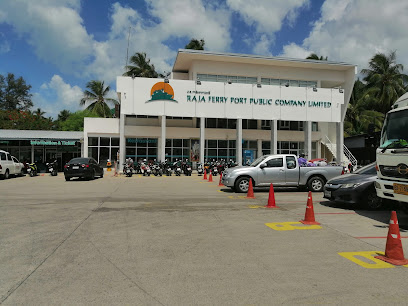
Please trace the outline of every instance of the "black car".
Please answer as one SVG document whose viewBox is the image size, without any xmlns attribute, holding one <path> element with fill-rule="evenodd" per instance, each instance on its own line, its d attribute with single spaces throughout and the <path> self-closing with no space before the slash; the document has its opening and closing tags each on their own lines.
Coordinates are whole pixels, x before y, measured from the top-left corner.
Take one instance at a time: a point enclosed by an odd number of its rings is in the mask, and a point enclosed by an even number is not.
<svg viewBox="0 0 408 306">
<path fill-rule="evenodd" d="M 102 178 L 104 174 L 104 169 L 97 163 L 95 159 L 86 157 L 81 157 L 77 158 L 72 158 L 64 167 L 64 173 L 66 182 L 67 181 L 74 177 L 84 178 L 89 179 L 94 179 L 96 175 Z"/>
<path fill-rule="evenodd" d="M 375 162 L 357 170 L 356 172 L 336 177 L 328 181 L 324 187 L 324 198 L 328 199 L 332 201 L 350 204 L 361 204 L 369 209 L 377 209 L 381 207 L 383 203 L 382 199 L 377 196 L 374 184 L 377 174 L 375 167 Z"/>
</svg>

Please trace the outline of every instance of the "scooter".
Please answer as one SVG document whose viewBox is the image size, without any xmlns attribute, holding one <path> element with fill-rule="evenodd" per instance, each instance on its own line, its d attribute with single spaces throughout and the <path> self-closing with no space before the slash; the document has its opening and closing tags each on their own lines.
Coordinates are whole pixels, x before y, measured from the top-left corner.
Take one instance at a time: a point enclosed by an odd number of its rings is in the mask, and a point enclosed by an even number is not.
<svg viewBox="0 0 408 306">
<path fill-rule="evenodd" d="M 133 167 L 132 169 L 131 165 L 124 163 L 126 164 L 122 164 L 124 165 L 123 171 L 127 177 L 132 177 L 133 173 Z"/>
<path fill-rule="evenodd" d="M 187 164 L 186 163 L 185 168 L 184 172 L 186 176 L 191 176 L 192 172 L 192 169 L 190 165 Z"/>
<path fill-rule="evenodd" d="M 175 167 L 175 171 L 174 171 L 176 176 L 180 176 L 181 174 L 181 167 L 176 165 Z"/>
<path fill-rule="evenodd" d="M 199 176 L 203 175 L 204 169 L 203 171 L 203 167 L 201 163 L 200 162 L 197 166 L 197 170 L 198 176 Z"/>
<path fill-rule="evenodd" d="M 147 176 L 146 175 L 150 177 L 151 173 L 151 169 L 149 165 L 146 165 L 143 172 L 143 176 Z"/>
<path fill-rule="evenodd" d="M 155 164 L 151 167 L 153 168 L 152 173 L 156 176 L 162 176 L 163 173 L 161 167 L 157 164 Z"/>
<path fill-rule="evenodd" d="M 57 166 L 58 168 L 56 161 L 55 161 L 51 163 L 46 163 L 46 165 L 48 169 L 48 171 L 51 175 L 52 176 L 56 176 L 58 175 Z"/>
<path fill-rule="evenodd" d="M 38 170 L 37 165 L 35 163 L 31 163 L 27 169 L 27 174 L 31 175 L 30 176 L 30 177 L 37 176 Z"/>
</svg>

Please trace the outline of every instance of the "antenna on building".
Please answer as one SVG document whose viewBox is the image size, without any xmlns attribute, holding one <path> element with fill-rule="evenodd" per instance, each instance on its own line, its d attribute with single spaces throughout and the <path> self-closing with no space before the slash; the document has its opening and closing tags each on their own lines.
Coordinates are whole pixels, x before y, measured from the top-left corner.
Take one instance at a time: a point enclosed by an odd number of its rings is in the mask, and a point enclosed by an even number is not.
<svg viewBox="0 0 408 306">
<path fill-rule="evenodd" d="M 128 55 L 129 49 L 130 35 L 131 27 L 129 27 L 128 35 L 127 48 L 126 56 L 126 60 L 125 73 L 128 65 Z"/>
</svg>

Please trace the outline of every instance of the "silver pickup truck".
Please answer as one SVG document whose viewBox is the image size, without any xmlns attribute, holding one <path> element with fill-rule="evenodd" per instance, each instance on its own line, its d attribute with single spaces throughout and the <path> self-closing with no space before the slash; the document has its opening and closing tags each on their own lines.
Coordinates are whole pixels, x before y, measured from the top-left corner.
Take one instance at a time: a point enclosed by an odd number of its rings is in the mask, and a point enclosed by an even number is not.
<svg viewBox="0 0 408 306">
<path fill-rule="evenodd" d="M 254 187 L 269 187 L 272 182 L 275 187 L 308 187 L 309 190 L 315 192 L 322 192 L 326 181 L 343 173 L 343 168 L 340 166 L 327 166 L 305 167 L 300 167 L 296 155 L 264 155 L 257 159 L 249 166 L 243 166 L 230 168 L 224 171 L 222 179 L 222 184 L 233 189 L 237 192 L 243 193 L 248 191 L 249 179 L 252 178 Z"/>
</svg>

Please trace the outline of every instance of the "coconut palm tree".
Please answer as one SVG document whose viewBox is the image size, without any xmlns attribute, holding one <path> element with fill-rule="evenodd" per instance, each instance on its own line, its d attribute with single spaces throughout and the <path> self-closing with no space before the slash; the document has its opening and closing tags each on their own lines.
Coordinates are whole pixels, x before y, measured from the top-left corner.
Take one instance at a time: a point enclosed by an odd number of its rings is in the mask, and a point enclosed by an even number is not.
<svg viewBox="0 0 408 306">
<path fill-rule="evenodd" d="M 185 49 L 201 50 L 205 50 L 204 49 L 205 42 L 204 39 L 198 40 L 194 38 L 192 38 L 189 43 L 185 46 Z"/>
<path fill-rule="evenodd" d="M 316 53 L 312 53 L 305 59 L 319 60 L 323 61 L 327 61 L 328 59 L 327 55 L 326 57 L 321 56 L 319 57 Z"/>
<path fill-rule="evenodd" d="M 62 122 L 67 120 L 67 119 L 71 114 L 72 113 L 68 110 L 65 109 L 61 111 L 60 112 L 58 115 L 58 121 Z"/>
<path fill-rule="evenodd" d="M 347 111 L 344 124 L 345 135 L 350 136 L 362 134 L 367 133 L 369 128 L 368 128 L 370 124 L 374 124 L 375 131 L 381 130 L 384 118 L 384 115 L 374 109 L 375 105 L 378 103 L 377 99 L 373 96 L 371 92 L 365 88 L 365 84 L 358 79 L 355 83 L 353 89 Z"/>
<path fill-rule="evenodd" d="M 159 76 L 155 69 L 154 65 L 150 63 L 150 59 L 146 58 L 146 53 L 144 53 L 136 52 L 130 59 L 130 65 L 126 66 L 126 70 L 128 70 L 122 75 L 126 76 L 137 77 L 156 78 Z"/>
<path fill-rule="evenodd" d="M 37 108 L 34 112 L 33 114 L 37 117 L 44 117 L 42 116 L 46 113 L 40 109 L 42 108 Z"/>
<path fill-rule="evenodd" d="M 377 110 L 385 114 L 389 111 L 394 103 L 400 96 L 406 92 L 406 84 L 408 80 L 408 76 L 402 73 L 404 65 L 396 63 L 396 51 L 392 51 L 387 55 L 380 53 L 375 54 L 370 60 L 368 69 L 362 69 L 361 73 L 365 75 L 364 80 L 367 84 L 367 87 L 372 95 L 378 99 Z"/>
<path fill-rule="evenodd" d="M 86 109 L 90 111 L 94 114 L 98 115 L 102 117 L 112 117 L 111 113 L 110 108 L 106 102 L 110 102 L 114 104 L 118 104 L 118 101 L 114 99 L 108 98 L 106 96 L 110 90 L 110 86 L 105 86 L 103 81 L 91 80 L 93 81 L 88 82 L 86 86 L 87 90 L 84 91 L 84 95 L 80 102 L 80 105 L 85 105 L 86 103 L 90 103 Z"/>
</svg>

